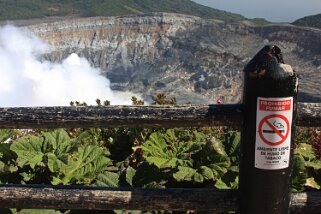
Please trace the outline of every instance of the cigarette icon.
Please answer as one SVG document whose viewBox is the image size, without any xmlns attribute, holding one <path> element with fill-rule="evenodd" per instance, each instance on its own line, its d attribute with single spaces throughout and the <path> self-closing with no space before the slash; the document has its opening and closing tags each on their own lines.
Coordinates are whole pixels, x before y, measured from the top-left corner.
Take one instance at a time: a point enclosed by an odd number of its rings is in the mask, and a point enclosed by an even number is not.
<svg viewBox="0 0 321 214">
<path fill-rule="evenodd" d="M 277 129 L 279 133 L 283 133 L 286 131 L 282 128 L 284 128 L 284 125 L 275 121 L 274 120 L 273 125 L 276 129 L 277 127 Z M 263 133 L 277 133 L 273 130 L 263 130 Z"/>
<path fill-rule="evenodd" d="M 277 133 L 273 130 L 263 130 L 263 133 Z M 283 133 L 286 131 L 284 130 L 278 130 L 279 133 Z"/>
</svg>

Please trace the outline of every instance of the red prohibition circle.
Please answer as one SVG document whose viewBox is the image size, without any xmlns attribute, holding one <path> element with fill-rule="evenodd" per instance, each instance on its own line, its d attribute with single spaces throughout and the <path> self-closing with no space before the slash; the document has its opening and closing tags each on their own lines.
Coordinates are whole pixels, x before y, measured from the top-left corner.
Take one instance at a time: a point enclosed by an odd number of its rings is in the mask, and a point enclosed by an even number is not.
<svg viewBox="0 0 321 214">
<path fill-rule="evenodd" d="M 259 130 L 258 130 L 260 138 L 264 141 L 263 142 L 271 146 L 277 146 L 283 143 L 287 138 L 290 132 L 290 125 L 288 120 L 284 115 L 276 114 L 272 114 L 274 115 L 269 115 L 265 117 L 260 121 L 259 126 Z M 271 126 L 269 121 L 268 120 L 272 118 L 279 118 L 285 121 L 287 128 L 286 134 L 284 135 L 282 135 L 278 130 L 274 130 L 274 131 L 279 133 L 275 133 L 278 134 L 281 138 L 281 140 L 276 142 L 272 142 L 268 140 L 264 137 L 262 128 L 264 123 L 266 123 L 273 129 Z"/>
</svg>

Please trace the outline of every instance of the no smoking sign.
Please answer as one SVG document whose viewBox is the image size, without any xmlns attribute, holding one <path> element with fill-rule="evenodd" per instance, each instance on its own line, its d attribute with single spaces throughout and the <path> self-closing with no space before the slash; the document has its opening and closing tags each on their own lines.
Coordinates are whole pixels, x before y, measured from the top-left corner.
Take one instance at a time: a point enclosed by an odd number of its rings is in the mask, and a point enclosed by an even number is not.
<svg viewBox="0 0 321 214">
<path fill-rule="evenodd" d="M 256 123 L 257 129 L 256 137 L 255 158 L 255 167 L 261 169 L 266 169 L 270 170 L 287 168 L 289 165 L 290 152 L 291 138 L 291 128 L 293 109 L 293 97 L 281 98 L 263 98 L 259 97 L 257 104 L 257 119 Z"/>
<path fill-rule="evenodd" d="M 263 142 L 264 142 L 268 145 L 272 146 L 276 146 L 281 144 L 286 141 L 290 131 L 290 125 L 288 120 L 285 116 L 278 114 L 272 114 L 274 115 L 269 115 L 263 118 L 260 122 L 258 127 L 259 127 L 258 133 Z"/>
</svg>

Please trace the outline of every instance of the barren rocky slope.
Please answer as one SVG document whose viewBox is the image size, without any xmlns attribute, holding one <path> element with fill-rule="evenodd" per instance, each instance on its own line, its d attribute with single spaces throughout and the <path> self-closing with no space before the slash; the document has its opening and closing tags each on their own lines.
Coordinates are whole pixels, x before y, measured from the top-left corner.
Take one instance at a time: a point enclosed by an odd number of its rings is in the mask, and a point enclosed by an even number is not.
<svg viewBox="0 0 321 214">
<path fill-rule="evenodd" d="M 191 16 L 161 13 L 121 17 L 102 17 L 75 19 L 26 26 L 54 47 L 52 52 L 43 57 L 52 61 L 60 61 L 72 53 L 76 53 L 87 58 L 95 67 L 99 67 L 111 81 L 113 89 L 130 91 L 143 94 L 146 99 L 160 92 L 176 96 L 181 103 L 214 103 L 219 97 L 230 103 L 240 102 L 242 90 L 242 69 L 252 56 L 268 42 L 279 45 L 283 51 L 285 61 L 293 66 L 302 77 L 300 89 L 305 100 L 318 100 L 321 96 L 320 88 L 321 84 L 321 30 L 307 28 L 290 25 L 277 25 L 257 26 L 249 22 L 230 23 L 214 20 L 207 20 Z"/>
</svg>

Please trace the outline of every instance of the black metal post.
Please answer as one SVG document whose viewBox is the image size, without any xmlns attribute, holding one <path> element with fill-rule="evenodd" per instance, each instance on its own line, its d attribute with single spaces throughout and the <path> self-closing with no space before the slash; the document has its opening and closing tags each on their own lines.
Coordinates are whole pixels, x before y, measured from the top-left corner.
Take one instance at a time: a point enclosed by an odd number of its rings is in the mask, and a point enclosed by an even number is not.
<svg viewBox="0 0 321 214">
<path fill-rule="evenodd" d="M 290 191 L 293 154 L 297 100 L 298 79 L 296 74 L 289 65 L 284 64 L 280 48 L 276 46 L 266 46 L 253 58 L 245 68 L 244 91 L 243 99 L 244 109 L 244 121 L 242 129 L 241 146 L 239 196 L 241 214 L 284 214 L 289 213 Z"/>
</svg>

